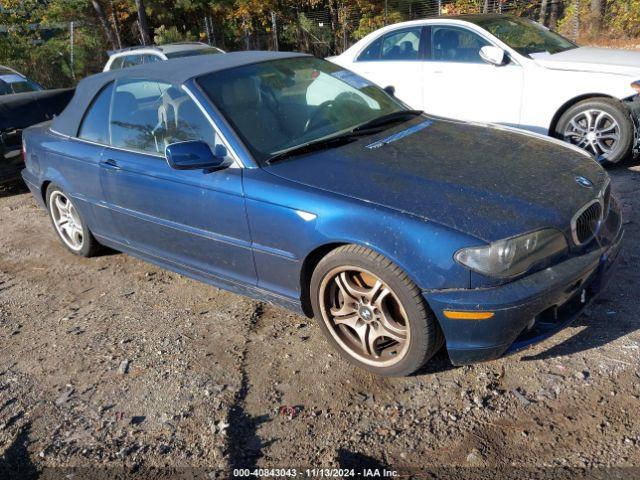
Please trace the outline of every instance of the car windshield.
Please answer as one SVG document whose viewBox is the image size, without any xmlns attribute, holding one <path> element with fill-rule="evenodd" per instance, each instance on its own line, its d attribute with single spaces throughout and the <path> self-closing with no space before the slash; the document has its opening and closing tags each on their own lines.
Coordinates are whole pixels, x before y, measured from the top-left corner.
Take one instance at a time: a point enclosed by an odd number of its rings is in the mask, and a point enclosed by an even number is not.
<svg viewBox="0 0 640 480">
<path fill-rule="evenodd" d="M 311 57 L 298 57 L 264 62 L 212 73 L 199 78 L 198 83 L 236 131 L 258 161 L 262 164 L 272 157 L 300 146 L 336 136 L 351 131 L 380 118 L 382 124 L 389 124 L 402 120 L 393 115 L 405 111 L 406 107 L 385 91 L 359 76 L 332 63 Z"/>
<path fill-rule="evenodd" d="M 171 58 L 187 57 L 192 56 L 205 55 L 218 54 L 223 52 L 217 48 L 213 47 L 207 48 L 199 48 L 190 50 L 174 51 L 176 52 L 165 53 L 166 57 L 170 59 Z"/>
<path fill-rule="evenodd" d="M 38 91 L 43 89 L 37 83 L 25 77 L 23 77 L 17 74 L 10 73 L 8 74 L 0 74 L 0 95 L 17 93 Z"/>
<path fill-rule="evenodd" d="M 535 22 L 521 18 L 504 16 L 506 17 L 483 17 L 471 19 L 472 22 L 485 29 L 519 53 L 526 56 L 534 56 L 537 54 L 554 54 L 577 48 L 577 45 L 558 34 Z"/>
</svg>

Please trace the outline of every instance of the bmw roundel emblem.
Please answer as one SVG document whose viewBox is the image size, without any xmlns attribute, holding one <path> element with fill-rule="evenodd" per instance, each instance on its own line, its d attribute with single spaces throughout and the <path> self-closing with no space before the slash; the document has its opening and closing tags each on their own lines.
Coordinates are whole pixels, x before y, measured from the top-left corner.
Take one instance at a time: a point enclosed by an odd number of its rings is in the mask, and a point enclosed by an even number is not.
<svg viewBox="0 0 640 480">
<path fill-rule="evenodd" d="M 575 179 L 578 184 L 583 187 L 588 188 L 589 188 L 593 187 L 593 183 L 587 178 L 583 176 L 577 176 Z"/>
</svg>

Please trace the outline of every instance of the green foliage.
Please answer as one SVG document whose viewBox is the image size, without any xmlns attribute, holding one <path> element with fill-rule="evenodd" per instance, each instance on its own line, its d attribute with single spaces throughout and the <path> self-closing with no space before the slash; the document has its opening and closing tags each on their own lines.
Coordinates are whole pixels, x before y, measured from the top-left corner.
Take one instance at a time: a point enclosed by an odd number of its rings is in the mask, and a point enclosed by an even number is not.
<svg viewBox="0 0 640 480">
<path fill-rule="evenodd" d="M 205 17 L 212 22 L 212 36 L 217 45 L 228 50 L 251 48 L 273 48 L 271 25 L 272 11 L 276 14 L 280 49 L 305 51 L 321 56 L 339 53 L 344 47 L 383 26 L 412 18 L 427 7 L 430 14 L 437 8 L 438 0 L 323 0 L 144 0 L 145 10 L 149 18 L 152 39 L 158 44 L 181 41 L 205 39 Z M 92 2 L 87 0 L 0 0 L 4 9 L 0 14 L 0 25 L 9 26 L 8 31 L 0 34 L 0 63 L 14 67 L 49 87 L 73 85 L 80 78 L 101 70 L 106 60 L 105 52 L 118 40 L 123 47 L 141 44 L 136 0 L 97 0 L 104 15 L 100 18 Z M 640 0 L 604 0 L 603 32 L 612 37 L 640 37 Z M 577 18 L 582 32 L 588 32 L 592 19 L 589 0 L 560 0 L 558 30 L 573 38 Z M 442 0 L 442 13 L 450 15 L 482 12 L 486 0 Z M 504 0 L 501 5 L 511 13 L 537 19 L 540 14 L 540 0 Z M 70 21 L 76 22 L 74 45 L 74 63 L 72 69 L 70 37 L 68 25 Z M 499 0 L 488 0 L 489 10 L 497 8 Z M 35 23 L 43 28 L 30 28 Z M 53 24 L 56 28 L 44 28 Z"/>
<path fill-rule="evenodd" d="M 448 15 L 455 15 L 475 13 L 479 13 L 482 8 L 482 4 L 480 0 L 455 0 L 455 1 L 447 3 L 443 5 L 442 13 Z"/>
<path fill-rule="evenodd" d="M 576 19 L 578 22 L 578 27 L 588 24 L 589 14 L 589 2 L 582 0 L 577 6 L 575 1 L 567 2 L 563 17 L 558 21 L 557 30 L 562 34 L 568 37 L 573 37 L 576 29 Z"/>
<path fill-rule="evenodd" d="M 360 20 L 358 27 L 353 33 L 353 38 L 357 40 L 362 38 L 385 25 L 385 17 L 384 12 L 375 14 L 368 13 L 363 15 Z M 386 24 L 391 24 L 399 22 L 403 20 L 402 15 L 398 12 L 388 12 L 386 19 Z"/>
<path fill-rule="evenodd" d="M 609 0 L 608 5 L 608 13 L 606 19 L 608 24 L 613 31 L 619 35 L 625 37 L 636 37 L 640 36 L 640 0 L 627 0 L 623 1 L 615 0 Z"/>
<path fill-rule="evenodd" d="M 161 26 L 155 29 L 154 36 L 154 43 L 158 45 L 177 42 L 186 41 L 194 41 L 198 39 L 188 32 L 183 33 L 178 30 L 176 26 L 166 27 L 165 25 L 161 25 Z"/>
</svg>

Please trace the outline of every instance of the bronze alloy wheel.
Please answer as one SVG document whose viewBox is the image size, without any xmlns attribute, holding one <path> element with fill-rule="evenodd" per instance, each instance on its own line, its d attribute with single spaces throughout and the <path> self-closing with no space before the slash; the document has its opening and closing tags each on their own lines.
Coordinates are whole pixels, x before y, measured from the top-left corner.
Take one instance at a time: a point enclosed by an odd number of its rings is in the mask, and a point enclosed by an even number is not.
<svg viewBox="0 0 640 480">
<path fill-rule="evenodd" d="M 322 318 L 335 341 L 351 356 L 360 361 L 369 365 L 379 367 L 387 367 L 400 362 L 407 353 L 411 331 L 405 310 L 394 291 L 375 275 L 365 269 L 353 266 L 336 267 L 326 274 L 320 285 L 319 295 Z"/>
</svg>

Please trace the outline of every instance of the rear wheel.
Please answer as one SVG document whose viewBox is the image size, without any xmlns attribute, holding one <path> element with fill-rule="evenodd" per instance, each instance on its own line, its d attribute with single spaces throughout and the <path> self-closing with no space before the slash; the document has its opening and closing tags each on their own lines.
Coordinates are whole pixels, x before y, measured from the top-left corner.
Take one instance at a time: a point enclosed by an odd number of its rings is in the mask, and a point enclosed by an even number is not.
<svg viewBox="0 0 640 480">
<path fill-rule="evenodd" d="M 50 217 L 55 230 L 63 244 L 68 250 L 77 255 L 87 257 L 95 255 L 99 251 L 100 246 L 91 233 L 79 213 L 68 194 L 63 191 L 60 187 L 54 184 L 50 184 L 47 189 L 46 194 L 46 201 Z"/>
<path fill-rule="evenodd" d="M 632 120 L 627 110 L 618 100 L 607 98 L 592 98 L 577 103 L 562 114 L 556 126 L 555 132 L 556 136 L 593 154 L 600 163 L 616 163 L 630 155 L 634 138 L 634 128 Z"/>
<path fill-rule="evenodd" d="M 349 245 L 330 252 L 317 266 L 311 281 L 311 295 L 315 318 L 331 344 L 351 362 L 360 367 L 380 375 L 393 376 L 407 375 L 419 369 L 442 346 L 443 338 L 435 317 L 426 304 L 419 290 L 401 269 L 382 256 L 364 247 Z"/>
</svg>

